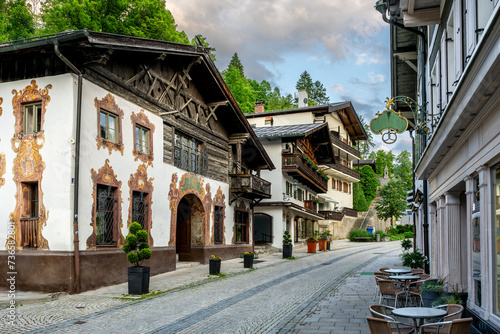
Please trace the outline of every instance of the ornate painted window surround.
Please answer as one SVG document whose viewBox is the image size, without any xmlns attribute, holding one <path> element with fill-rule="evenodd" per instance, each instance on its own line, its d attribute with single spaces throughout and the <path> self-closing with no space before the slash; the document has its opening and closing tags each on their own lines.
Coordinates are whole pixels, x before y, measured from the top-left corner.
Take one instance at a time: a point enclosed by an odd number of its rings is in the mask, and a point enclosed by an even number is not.
<svg viewBox="0 0 500 334">
<path fill-rule="evenodd" d="M 100 100 L 96 97 L 94 100 L 97 111 L 97 135 L 96 140 L 98 150 L 102 147 L 107 147 L 109 151 L 109 154 L 111 154 L 113 150 L 119 151 L 123 156 L 124 146 L 122 136 L 122 121 L 124 113 L 122 109 L 119 108 L 114 98 L 109 92 L 104 98 Z M 101 137 L 100 122 L 100 118 L 101 108 L 110 114 L 115 115 L 118 123 L 117 143 L 112 142 L 105 139 Z"/>
<path fill-rule="evenodd" d="M 155 129 L 155 125 L 149 121 L 148 117 L 145 114 L 143 109 L 137 115 L 132 111 L 131 120 L 133 127 L 133 137 L 134 141 L 133 150 L 133 154 L 135 157 L 134 161 L 140 160 L 148 165 L 153 166 L 154 155 L 153 150 L 153 134 Z M 137 125 L 138 125 L 149 130 L 149 154 L 145 154 L 136 150 L 136 129 Z"/>
<path fill-rule="evenodd" d="M 26 138 L 35 137 L 35 138 L 44 132 L 44 123 L 46 110 L 46 106 L 50 100 L 49 92 L 48 90 L 52 88 L 52 85 L 48 85 L 43 89 L 38 89 L 38 85 L 36 84 L 36 80 L 32 80 L 30 85 L 26 86 L 24 90 L 18 91 L 14 89 L 12 92 L 14 95 L 13 100 L 13 104 L 15 120 L 15 135 L 19 140 Z M 28 104 L 36 103 L 41 101 L 41 109 L 40 132 L 33 134 L 23 134 L 23 105 Z"/>
<path fill-rule="evenodd" d="M 91 169 L 91 176 L 93 183 L 93 188 L 92 197 L 93 201 L 92 212 L 92 221 L 90 225 L 93 229 L 92 233 L 86 241 L 87 249 L 97 249 L 97 233 L 96 229 L 97 211 L 97 191 L 98 185 L 112 186 L 116 188 L 117 196 L 117 215 L 114 228 L 114 235 L 116 242 L 116 246 L 111 246 L 107 248 L 120 248 L 125 242 L 121 230 L 123 226 L 123 222 L 121 213 L 122 211 L 122 201 L 121 188 L 122 182 L 117 180 L 117 177 L 109 163 L 109 159 L 106 159 L 105 165 L 96 172 L 94 169 Z M 99 249 L 106 248 L 100 246 Z"/>
<path fill-rule="evenodd" d="M 148 178 L 147 171 L 147 167 L 144 163 L 143 165 L 139 165 L 138 169 L 135 174 L 131 174 L 128 182 L 129 188 L 129 215 L 127 225 L 128 227 L 132 223 L 133 209 L 133 191 L 148 193 L 147 198 L 148 206 L 146 216 L 146 225 L 147 223 L 146 229 L 148 233 L 148 244 L 152 247 L 154 242 L 151 235 L 152 221 L 152 194 L 154 189 L 153 184 L 153 178 Z"/>
</svg>

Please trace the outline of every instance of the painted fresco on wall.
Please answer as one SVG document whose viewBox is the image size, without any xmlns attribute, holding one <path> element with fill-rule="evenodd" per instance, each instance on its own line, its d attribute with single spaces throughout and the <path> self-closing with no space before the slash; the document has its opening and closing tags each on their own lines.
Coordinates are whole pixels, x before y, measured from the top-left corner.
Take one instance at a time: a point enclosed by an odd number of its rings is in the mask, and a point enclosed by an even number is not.
<svg viewBox="0 0 500 334">
<path fill-rule="evenodd" d="M 212 245 L 214 244 L 215 226 L 215 219 L 216 221 L 215 214 L 216 214 L 215 207 L 217 206 L 222 208 L 222 222 L 223 222 L 221 231 L 220 231 L 222 235 L 222 244 L 226 244 L 225 235 L 225 229 L 226 225 L 224 223 L 226 220 L 225 209 L 226 211 L 225 196 L 220 187 L 218 188 L 216 192 L 213 202 L 214 210 L 212 222 L 211 235 L 210 244 Z"/>
<path fill-rule="evenodd" d="M 152 167 L 154 158 L 153 147 L 153 134 L 155 129 L 155 125 L 149 121 L 148 117 L 145 114 L 143 109 L 137 115 L 132 111 L 131 120 L 134 131 L 134 138 L 137 140 L 135 136 L 138 135 L 135 133 L 136 125 L 139 125 L 149 130 L 148 146 L 149 154 L 145 154 L 138 151 L 135 143 L 134 142 L 133 154 L 135 158 L 134 161 L 140 160 L 145 163 Z"/>
<path fill-rule="evenodd" d="M 3 177 L 6 171 L 6 167 L 5 154 L 0 153 L 0 187 L 1 187 L 5 184 L 5 180 Z M 3 102 L 3 98 L 0 98 L 0 104 L 1 106 Z M 2 109 L 0 106 L 0 117 L 2 114 Z M 1 137 L 0 140 L 1 142 Z"/>
<path fill-rule="evenodd" d="M 97 109 L 97 135 L 96 140 L 98 149 L 103 148 L 107 148 L 109 151 L 110 156 L 113 150 L 119 151 L 123 156 L 124 150 L 124 146 L 122 136 L 122 121 L 124 113 L 122 109 L 119 108 L 115 101 L 114 97 L 109 93 L 102 99 L 100 101 L 97 97 L 94 99 L 94 103 Z M 105 139 L 101 137 L 101 109 L 112 114 L 116 116 L 117 124 L 117 128 L 114 129 L 115 131 L 116 138 L 114 142 Z"/>
<path fill-rule="evenodd" d="M 15 226 L 16 249 L 49 249 L 49 244 L 42 234 L 42 229 L 47 223 L 49 213 L 46 209 L 43 201 L 42 180 L 45 167 L 40 151 L 45 142 L 44 133 L 44 119 L 47 104 L 50 100 L 49 91 L 53 86 L 49 84 L 43 89 L 39 89 L 36 80 L 32 80 L 30 85 L 19 91 L 15 90 L 11 91 L 14 96 L 12 102 L 15 119 L 15 134 L 11 140 L 12 149 L 16 155 L 13 164 L 13 179 L 16 185 L 16 205 L 14 210 L 10 215 L 10 220 Z M 23 123 L 23 113 L 23 109 L 26 104 L 38 104 L 38 112 L 33 112 L 32 116 L 36 115 L 37 122 L 30 123 L 32 133 L 24 134 Z"/>
<path fill-rule="evenodd" d="M 122 203 L 121 189 L 122 181 L 118 181 L 117 177 L 109 163 L 109 159 L 106 159 L 105 164 L 98 172 L 91 168 L 91 176 L 93 183 L 93 188 L 92 197 L 93 201 L 92 212 L 92 221 L 90 225 L 93 231 L 87 240 L 87 249 L 97 249 L 97 247 L 108 247 L 119 248 L 125 243 L 122 233 L 123 224 L 122 217 L 122 211 L 121 207 Z M 112 206 L 109 211 L 105 206 L 98 205 L 98 186 L 109 188 L 113 191 L 107 196 L 103 190 L 103 202 L 109 202 Z"/>
<path fill-rule="evenodd" d="M 146 194 L 143 200 L 144 200 L 145 207 L 141 207 L 140 209 L 145 211 L 144 214 L 144 221 L 146 226 L 142 226 L 148 233 L 148 244 L 153 247 L 154 241 L 151 235 L 152 221 L 152 203 L 153 205 L 152 197 L 153 189 L 154 191 L 153 182 L 154 178 L 148 178 L 147 171 L 147 164 L 138 165 L 138 169 L 135 174 L 131 174 L 128 182 L 129 188 L 129 214 L 127 222 L 127 228 L 132 223 L 133 211 L 133 193 L 134 191 Z"/>
<path fill-rule="evenodd" d="M 176 246 L 176 237 L 178 206 L 181 199 L 186 195 L 190 194 L 196 196 L 202 204 L 201 208 L 192 207 L 192 224 L 194 219 L 199 219 L 195 216 L 203 210 L 201 226 L 202 235 L 200 237 L 199 232 L 200 228 L 197 225 L 198 231 L 196 236 L 192 231 L 192 243 L 195 237 L 197 241 L 193 244 L 206 245 L 210 244 L 209 228 L 210 216 L 212 208 L 212 201 L 209 184 L 208 183 L 204 189 L 203 184 L 204 180 L 194 174 L 189 173 L 183 174 L 178 186 L 177 185 L 178 178 L 177 173 L 173 173 L 171 181 L 169 195 L 171 214 L 171 225 L 169 246 Z M 194 229 L 195 225 L 190 227 Z"/>
</svg>

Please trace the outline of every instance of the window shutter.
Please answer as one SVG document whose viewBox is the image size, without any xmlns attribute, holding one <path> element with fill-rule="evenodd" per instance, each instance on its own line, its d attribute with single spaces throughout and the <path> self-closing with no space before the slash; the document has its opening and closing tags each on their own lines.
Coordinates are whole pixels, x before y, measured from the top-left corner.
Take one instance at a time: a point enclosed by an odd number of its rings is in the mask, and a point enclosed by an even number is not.
<svg viewBox="0 0 500 334">
<path fill-rule="evenodd" d="M 466 21 L 467 27 L 466 25 L 467 43 L 466 61 L 467 63 L 472 54 L 474 50 L 476 42 L 476 6 L 475 8 L 476 0 L 466 0 Z"/>
<path fill-rule="evenodd" d="M 441 93 L 441 76 L 440 63 L 441 65 L 440 56 L 441 56 L 440 51 L 438 51 L 436 57 L 435 63 L 436 73 L 436 98 L 434 102 L 436 109 L 436 111 L 440 113 L 441 115 L 441 110 L 443 109 L 441 105 L 442 98 Z"/>
<path fill-rule="evenodd" d="M 462 50 L 462 0 L 454 1 L 454 32 L 455 30 L 454 37 L 454 54 L 455 62 L 454 66 L 455 68 L 454 79 L 456 85 L 460 77 L 462 70 L 463 59 Z"/>
<path fill-rule="evenodd" d="M 427 115 L 430 116 L 431 121 L 431 124 L 428 124 L 429 129 L 431 129 L 433 112 L 433 106 L 432 85 L 432 79 L 431 70 L 428 65 L 427 68 L 427 74 L 428 72 L 427 79 L 426 93 L 427 99 L 426 109 L 427 111 Z"/>
<path fill-rule="evenodd" d="M 440 82 L 441 88 L 441 110 L 444 111 L 447 104 L 448 96 L 447 91 L 448 93 L 447 60 L 447 40 L 446 42 L 447 34 L 445 29 L 441 39 L 441 78 Z"/>
</svg>

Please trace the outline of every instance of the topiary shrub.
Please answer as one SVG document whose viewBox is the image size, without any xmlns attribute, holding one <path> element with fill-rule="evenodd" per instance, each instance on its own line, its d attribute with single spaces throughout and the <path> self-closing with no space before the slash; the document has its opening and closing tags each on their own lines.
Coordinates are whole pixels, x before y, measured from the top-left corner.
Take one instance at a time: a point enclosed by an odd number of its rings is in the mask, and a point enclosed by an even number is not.
<svg viewBox="0 0 500 334">
<path fill-rule="evenodd" d="M 141 266 L 142 262 L 147 259 L 151 258 L 153 252 L 149 249 L 149 245 L 147 243 L 148 236 L 147 231 L 143 230 L 141 225 L 137 222 L 133 222 L 129 227 L 130 234 L 126 236 L 126 244 L 122 248 L 125 253 L 127 253 L 127 260 L 132 264 L 137 267 Z"/>
</svg>

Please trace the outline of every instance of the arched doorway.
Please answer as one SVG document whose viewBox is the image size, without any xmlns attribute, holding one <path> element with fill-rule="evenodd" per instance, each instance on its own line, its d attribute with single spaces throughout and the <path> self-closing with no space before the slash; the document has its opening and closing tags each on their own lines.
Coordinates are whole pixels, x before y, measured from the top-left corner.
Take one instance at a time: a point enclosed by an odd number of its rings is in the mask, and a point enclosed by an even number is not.
<svg viewBox="0 0 500 334">
<path fill-rule="evenodd" d="M 254 227 L 254 239 L 255 243 L 273 243 L 272 224 L 272 216 L 266 214 L 260 213 L 255 213 L 253 217 Z"/>
<path fill-rule="evenodd" d="M 192 261 L 193 257 L 191 253 L 191 245 L 203 245 L 204 235 L 204 211 L 202 203 L 196 195 L 188 194 L 181 199 L 178 205 L 177 211 L 176 242 L 176 252 L 178 255 L 179 261 Z"/>
</svg>

